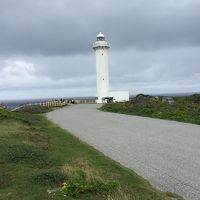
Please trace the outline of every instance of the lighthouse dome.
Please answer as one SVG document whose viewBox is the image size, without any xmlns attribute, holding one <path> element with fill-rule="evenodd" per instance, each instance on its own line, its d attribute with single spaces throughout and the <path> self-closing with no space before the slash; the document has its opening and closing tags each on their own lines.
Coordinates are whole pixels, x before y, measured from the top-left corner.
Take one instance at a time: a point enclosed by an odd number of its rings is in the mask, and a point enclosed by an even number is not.
<svg viewBox="0 0 200 200">
<path fill-rule="evenodd" d="M 100 32 L 97 36 L 97 38 L 104 38 L 104 34 L 103 34 Z"/>
</svg>

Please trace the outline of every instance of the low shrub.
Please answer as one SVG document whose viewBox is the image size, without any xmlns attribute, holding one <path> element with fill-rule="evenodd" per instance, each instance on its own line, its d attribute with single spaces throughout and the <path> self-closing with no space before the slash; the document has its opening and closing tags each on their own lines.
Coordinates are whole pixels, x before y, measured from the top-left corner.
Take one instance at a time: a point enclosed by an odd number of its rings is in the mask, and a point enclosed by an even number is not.
<svg viewBox="0 0 200 200">
<path fill-rule="evenodd" d="M 0 172 L 0 189 L 4 189 L 8 187 L 9 185 L 10 187 L 11 181 L 11 177 L 7 174 L 3 174 L 5 173 Z"/>
<path fill-rule="evenodd" d="M 76 197 L 82 194 L 88 193 L 101 194 L 108 194 L 112 192 L 117 186 L 117 183 L 112 181 L 103 181 L 93 178 L 88 180 L 86 177 L 85 173 L 82 171 L 83 172 L 79 172 L 80 176 L 79 178 L 72 178 L 63 183 L 62 191 L 64 194 L 64 195 L 72 197 Z"/>
<path fill-rule="evenodd" d="M 0 119 L 5 119 L 12 118 L 16 115 L 14 113 L 3 108 L 0 108 Z"/>
<path fill-rule="evenodd" d="M 21 121 L 27 124 L 28 125 L 32 126 L 36 126 L 36 125 L 40 124 L 41 120 L 41 117 L 39 117 L 35 114 L 27 113 L 17 113 L 17 117 L 16 118 Z"/>
<path fill-rule="evenodd" d="M 17 112 L 26 113 L 30 113 L 34 114 L 39 113 L 46 113 L 51 111 L 54 109 L 44 106 L 34 105 L 32 106 L 26 106 L 21 108 L 17 110 Z"/>
<path fill-rule="evenodd" d="M 157 118 L 174 120 L 183 122 L 187 122 L 191 123 L 200 124 L 200 94 L 194 94 L 194 95 L 186 97 L 178 97 L 174 98 L 175 101 L 170 103 L 157 100 L 154 100 L 148 99 L 144 101 L 134 101 L 119 103 L 108 104 L 104 104 L 100 109 L 100 110 L 104 111 L 121 113 L 126 114 L 143 116 L 148 117 L 153 117 Z"/>
<path fill-rule="evenodd" d="M 35 183 L 43 185 L 60 186 L 61 186 L 63 182 L 67 179 L 68 179 L 67 175 L 63 173 L 58 170 L 52 169 L 48 170 L 43 170 L 39 172 L 36 174 L 34 174 L 33 179 Z"/>
<path fill-rule="evenodd" d="M 28 164 L 30 164 L 36 167 L 40 167 L 38 168 L 54 165 L 59 164 L 59 161 L 56 159 L 52 157 L 46 152 L 45 151 L 30 145 L 24 144 L 17 144 L 19 145 L 14 145 L 8 146 L 7 150 L 7 154 L 6 157 L 8 161 L 13 162 L 18 162 Z"/>
<path fill-rule="evenodd" d="M 200 103 L 200 94 L 196 93 L 196 94 L 191 95 L 193 96 L 191 96 L 185 98 L 189 101 L 191 101 L 195 103 Z"/>
</svg>

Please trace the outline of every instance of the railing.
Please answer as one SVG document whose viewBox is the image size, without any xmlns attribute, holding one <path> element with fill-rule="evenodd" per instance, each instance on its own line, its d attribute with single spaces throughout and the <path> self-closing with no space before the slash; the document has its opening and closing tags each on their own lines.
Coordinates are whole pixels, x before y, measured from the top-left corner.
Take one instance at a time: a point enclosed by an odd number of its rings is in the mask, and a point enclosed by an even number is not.
<svg viewBox="0 0 200 200">
<path fill-rule="evenodd" d="M 48 101 L 44 102 L 32 103 L 25 104 L 13 109 L 12 110 L 12 111 L 16 111 L 20 109 L 21 108 L 29 106 L 37 106 L 54 107 L 62 107 L 67 105 L 76 104 L 92 104 L 96 103 L 95 99 L 69 99 L 62 101 L 58 100 Z"/>
<path fill-rule="evenodd" d="M 93 48 L 101 47 L 105 47 L 110 48 L 110 44 L 106 41 L 95 41 L 97 42 L 93 43 Z"/>
</svg>

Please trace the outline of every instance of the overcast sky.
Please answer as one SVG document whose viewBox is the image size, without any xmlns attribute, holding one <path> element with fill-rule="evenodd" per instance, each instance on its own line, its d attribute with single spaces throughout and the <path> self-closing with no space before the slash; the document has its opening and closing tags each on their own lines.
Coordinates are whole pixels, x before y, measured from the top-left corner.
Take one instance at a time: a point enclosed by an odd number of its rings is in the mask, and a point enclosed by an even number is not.
<svg viewBox="0 0 200 200">
<path fill-rule="evenodd" d="M 148 94 L 159 93 L 200 92 L 200 0 L 194 0 L 116 0 L 58 0 L 0 0 L 0 99 L 17 99 L 78 96 L 96 96 L 95 54 L 92 49 L 92 44 L 96 39 L 97 32 L 102 31 L 111 45 L 109 53 L 110 90 L 129 90 L 130 94 L 144 93 Z"/>
</svg>

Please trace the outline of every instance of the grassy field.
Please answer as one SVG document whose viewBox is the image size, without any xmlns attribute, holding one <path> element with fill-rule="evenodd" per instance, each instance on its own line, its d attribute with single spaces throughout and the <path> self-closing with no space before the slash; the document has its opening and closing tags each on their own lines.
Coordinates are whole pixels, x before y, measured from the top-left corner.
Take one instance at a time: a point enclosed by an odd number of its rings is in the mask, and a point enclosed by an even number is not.
<svg viewBox="0 0 200 200">
<path fill-rule="evenodd" d="M 174 97 L 175 101 L 170 103 L 166 102 L 163 102 L 159 99 L 154 98 L 150 98 L 138 101 L 133 100 L 129 102 L 121 103 L 104 104 L 99 110 L 125 114 L 142 116 L 156 118 L 173 120 L 183 122 L 193 123 L 196 124 L 200 124 L 200 94 L 196 94 L 191 96 L 185 97 Z"/>
<path fill-rule="evenodd" d="M 147 181 L 130 170 L 113 161 L 91 147 L 74 137 L 69 133 L 58 127 L 46 119 L 45 115 L 40 113 L 48 111 L 48 109 L 41 110 L 39 115 L 37 109 L 31 108 L 30 111 L 26 110 L 22 112 L 13 113 L 0 109 L 0 200 L 68 200 L 72 199 L 85 200 L 156 200 L 170 200 L 172 196 L 176 199 L 183 199 L 173 194 L 160 192 L 152 187 Z"/>
</svg>

